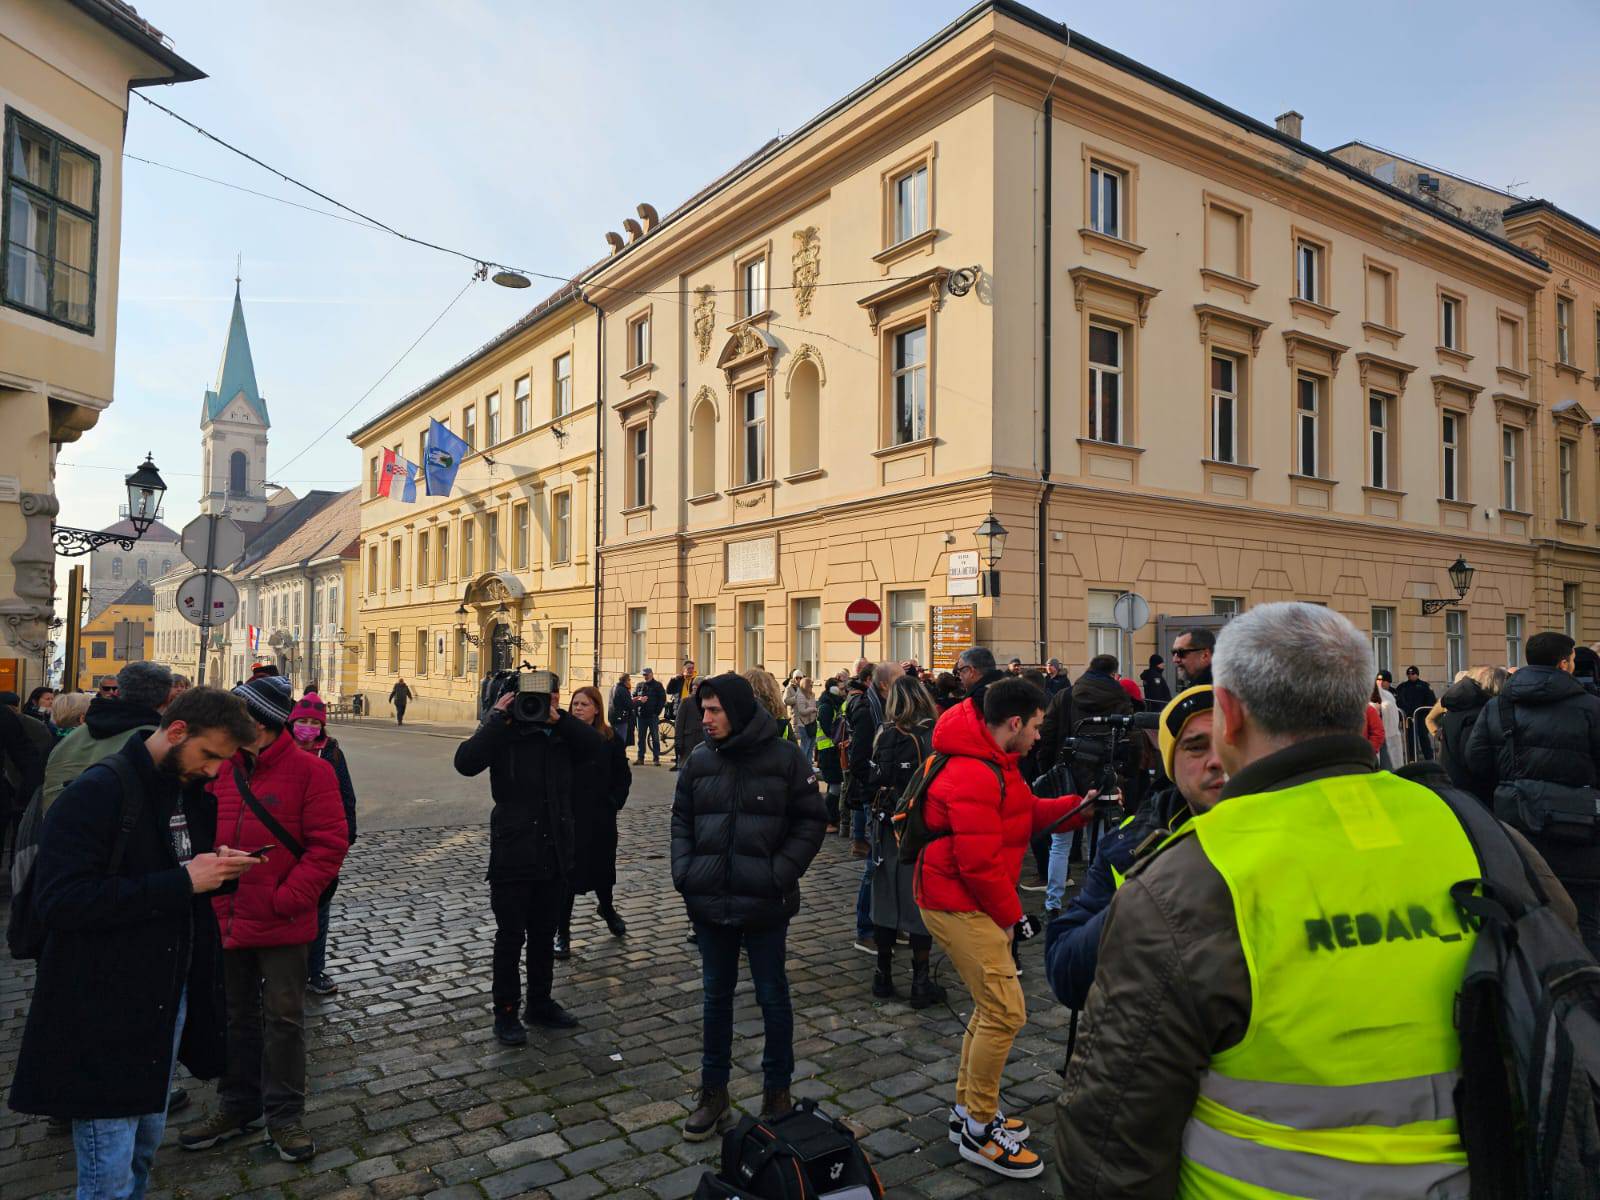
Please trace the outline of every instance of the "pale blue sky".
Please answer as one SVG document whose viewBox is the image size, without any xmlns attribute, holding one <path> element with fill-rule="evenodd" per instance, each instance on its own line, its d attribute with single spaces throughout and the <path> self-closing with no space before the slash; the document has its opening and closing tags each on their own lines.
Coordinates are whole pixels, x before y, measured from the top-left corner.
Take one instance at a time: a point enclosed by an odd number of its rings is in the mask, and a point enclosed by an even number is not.
<svg viewBox="0 0 1600 1200">
<path fill-rule="evenodd" d="M 508 0 L 236 0 L 140 0 L 140 9 L 210 79 L 150 94 L 237 145 L 400 229 L 488 257 L 560 274 L 573 272 L 604 254 L 603 235 L 646 200 L 664 213 L 776 132 L 794 129 L 965 10 L 960 3 L 817 0 L 783 8 L 731 3 L 513 3 Z M 123 473 L 151 448 L 170 486 L 167 522 L 179 528 L 197 509 L 201 393 L 214 380 L 229 313 L 235 253 L 243 254 L 244 297 L 259 381 L 274 420 L 268 475 L 298 491 L 354 485 L 360 462 L 344 434 L 508 325 L 554 285 L 518 293 L 478 283 L 362 407 L 294 462 L 288 462 L 379 377 L 469 278 L 469 265 L 360 228 L 132 161 L 126 169 L 116 402 L 96 429 L 61 455 L 62 523 L 100 527 L 115 518 Z M 1305 139 L 1326 148 L 1356 137 L 1528 195 L 1542 195 L 1600 225 L 1600 167 L 1593 134 L 1600 121 L 1600 12 L 1591 0 L 1354 2 L 1333 6 L 1271 0 L 1124 0 L 1099 4 L 1038 3 L 1045 14 L 1264 121 L 1291 107 L 1305 113 Z M 126 152 L 301 202 L 317 204 L 135 99 Z"/>
</svg>

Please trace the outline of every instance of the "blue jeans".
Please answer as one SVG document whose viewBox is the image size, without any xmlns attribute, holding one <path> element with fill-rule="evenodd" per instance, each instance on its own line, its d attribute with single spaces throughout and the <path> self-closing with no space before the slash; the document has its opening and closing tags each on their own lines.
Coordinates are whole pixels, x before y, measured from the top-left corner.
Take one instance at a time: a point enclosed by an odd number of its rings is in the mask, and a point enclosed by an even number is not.
<svg viewBox="0 0 1600 1200">
<path fill-rule="evenodd" d="M 851 837 L 856 840 L 865 840 L 867 833 L 867 812 L 865 806 L 851 807 Z"/>
<path fill-rule="evenodd" d="M 637 762 L 643 764 L 647 740 L 655 761 L 659 761 L 660 749 L 659 717 L 655 714 L 640 718 L 637 730 Z"/>
<path fill-rule="evenodd" d="M 1059 912 L 1063 906 L 1067 878 L 1069 874 L 1069 856 L 1075 832 L 1055 832 L 1051 836 L 1045 903 L 1045 907 Z"/>
<path fill-rule="evenodd" d="M 186 1014 L 186 991 L 179 998 L 167 1085 L 163 1093 L 163 1107 L 159 1112 L 131 1117 L 88 1119 L 75 1119 L 71 1126 L 77 1166 L 77 1200 L 138 1200 L 145 1195 L 151 1165 L 163 1137 L 167 1118 L 165 1105 Z"/>
<path fill-rule="evenodd" d="M 749 961 L 752 980 L 765 1025 L 765 1042 L 762 1060 L 764 1087 L 772 1089 L 789 1087 L 794 1069 L 793 1012 L 786 970 L 786 945 L 787 923 L 755 930 L 696 922 L 694 926 L 703 966 L 703 1038 L 702 1087 L 726 1087 L 731 1075 L 733 1028 L 733 1000 L 738 978 L 741 945 Z"/>
<path fill-rule="evenodd" d="M 337 885 L 337 878 L 334 884 L 322 895 L 318 908 L 318 932 L 316 938 L 309 944 L 307 960 L 307 980 L 314 980 L 325 972 L 327 942 L 330 919 L 332 894 Z"/>
<path fill-rule="evenodd" d="M 873 944 L 874 934 L 874 925 L 871 918 L 872 898 L 872 880 L 876 863 L 873 854 L 869 853 L 864 862 L 864 871 L 858 890 L 856 909 L 856 925 L 857 939 L 869 945 Z"/>
</svg>

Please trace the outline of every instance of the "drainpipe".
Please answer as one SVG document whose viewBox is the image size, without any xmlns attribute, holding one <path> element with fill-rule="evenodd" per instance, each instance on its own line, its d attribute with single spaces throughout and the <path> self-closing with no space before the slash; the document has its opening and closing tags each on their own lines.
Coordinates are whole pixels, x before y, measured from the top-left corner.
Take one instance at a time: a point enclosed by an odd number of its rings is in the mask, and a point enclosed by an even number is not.
<svg viewBox="0 0 1600 1200">
<path fill-rule="evenodd" d="M 594 525 L 594 573 L 592 682 L 597 689 L 601 686 L 601 621 L 603 558 L 601 549 L 604 533 L 603 465 L 605 426 L 604 383 L 605 377 L 604 310 L 590 299 L 580 285 L 577 289 L 578 298 L 595 312 L 597 319 L 596 346 L 596 424 Z"/>
<path fill-rule="evenodd" d="M 1049 548 L 1048 506 L 1053 487 L 1051 480 L 1053 431 L 1052 411 L 1052 259 L 1053 181 L 1053 98 L 1047 93 L 1043 106 L 1044 136 L 1043 142 L 1042 245 L 1041 333 L 1042 423 L 1041 490 L 1036 521 L 1038 538 L 1038 662 L 1048 659 Z"/>
</svg>

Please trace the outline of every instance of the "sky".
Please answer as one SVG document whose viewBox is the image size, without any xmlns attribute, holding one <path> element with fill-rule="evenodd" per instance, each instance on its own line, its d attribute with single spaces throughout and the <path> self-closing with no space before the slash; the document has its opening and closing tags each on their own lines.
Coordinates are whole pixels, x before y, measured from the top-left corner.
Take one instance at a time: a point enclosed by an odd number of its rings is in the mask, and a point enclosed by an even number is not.
<svg viewBox="0 0 1600 1200">
<path fill-rule="evenodd" d="M 795 129 L 965 11 L 958 1 L 814 0 L 786 7 L 712 2 L 579 4 L 504 0 L 234 0 L 137 0 L 140 11 L 210 78 L 148 94 L 239 148 L 398 229 L 479 257 L 565 278 L 605 255 L 604 236 L 645 200 L 665 213 L 775 134 Z M 126 163 L 115 402 L 93 431 L 59 455 L 60 523 L 99 528 L 116 519 L 125 475 L 149 449 L 170 486 L 163 518 L 176 529 L 198 512 L 201 399 L 218 372 L 238 256 L 257 377 L 272 417 L 268 477 L 296 491 L 354 486 L 361 465 L 346 434 L 510 325 L 558 284 L 537 278 L 526 292 L 474 283 L 411 352 L 400 358 L 471 279 L 472 264 L 355 225 L 174 172 L 170 167 L 325 210 L 329 208 L 134 98 L 124 152 L 165 165 Z M 1542 196 L 1600 225 L 1600 158 L 1591 152 L 1600 99 L 1600 16 L 1591 0 L 1526 0 L 1509 22 L 1503 0 L 1350 0 L 1336 7 L 1281 0 L 1133 0 L 1083 6 L 1039 0 L 1042 13 L 1261 120 L 1293 107 L 1305 115 L 1305 140 L 1326 148 L 1357 138 L 1527 196 Z"/>
</svg>

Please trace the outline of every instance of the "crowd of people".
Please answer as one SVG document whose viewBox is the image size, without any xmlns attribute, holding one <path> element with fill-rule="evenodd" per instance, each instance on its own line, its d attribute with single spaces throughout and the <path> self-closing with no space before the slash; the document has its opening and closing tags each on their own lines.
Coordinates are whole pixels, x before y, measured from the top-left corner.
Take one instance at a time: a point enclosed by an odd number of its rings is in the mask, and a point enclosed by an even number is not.
<svg viewBox="0 0 1600 1200">
<path fill-rule="evenodd" d="M 555 961 L 570 956 L 576 898 L 589 894 L 613 937 L 628 932 L 614 901 L 619 820 L 638 766 L 661 763 L 660 727 L 670 722 L 675 787 L 664 841 L 701 964 L 702 1075 L 682 1136 L 704 1141 L 731 1126 L 734 990 L 747 970 L 764 1025 L 760 1114 L 789 1111 L 795 1059 L 787 938 L 808 869 L 830 835 L 860 863 L 852 945 L 874 958 L 870 996 L 923 1009 L 961 1004 L 937 978 L 936 949 L 966 992 L 967 1018 L 949 1099 L 949 1137 L 963 1159 L 1006 1178 L 1033 1179 L 1048 1169 L 1023 1115 L 1002 1111 L 1002 1082 L 1013 1043 L 1028 1021 L 1019 945 L 1044 929 L 1044 978 L 1073 1018 L 1051 1162 L 1067 1196 L 1465 1194 L 1480 1170 L 1464 1117 L 1452 1082 L 1466 1073 L 1453 1010 L 1479 932 L 1458 895 L 1491 874 L 1464 803 L 1508 839 L 1580 972 L 1600 953 L 1600 657 L 1558 632 L 1531 637 L 1522 667 L 1466 670 L 1436 697 L 1415 666 L 1397 688 L 1350 621 L 1317 604 L 1266 604 L 1213 629 L 1186 629 L 1133 680 L 1112 655 L 1094 655 L 1074 681 L 1056 658 L 1036 670 L 975 645 L 946 673 L 867 659 L 820 681 L 758 669 L 701 676 L 691 660 L 664 686 L 651 671 L 574 692 L 527 711 L 503 694 L 454 753 L 461 775 L 488 773 L 493 1035 L 508 1047 L 579 1023 L 555 994 Z M 329 905 L 356 828 L 355 790 L 319 697 L 266 670 L 226 691 L 181 686 L 163 666 L 131 663 L 84 705 L 40 691 L 0 710 L 11 796 L 36 796 L 43 818 L 24 900 L 45 937 L 10 1103 L 72 1124 L 82 1195 L 139 1195 L 174 1103 L 174 1062 L 218 1083 L 216 1107 L 178 1137 L 192 1151 L 262 1128 L 283 1159 L 302 1162 L 316 1151 L 305 1125 L 305 993 L 335 990 L 326 970 Z M 113 1019 L 95 1007 L 98 979 L 125 995 Z"/>
</svg>

